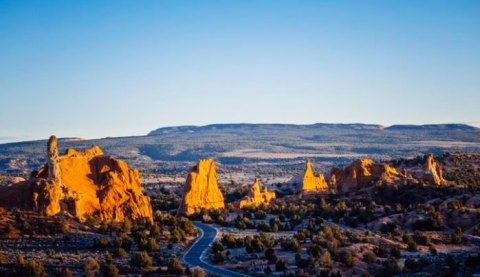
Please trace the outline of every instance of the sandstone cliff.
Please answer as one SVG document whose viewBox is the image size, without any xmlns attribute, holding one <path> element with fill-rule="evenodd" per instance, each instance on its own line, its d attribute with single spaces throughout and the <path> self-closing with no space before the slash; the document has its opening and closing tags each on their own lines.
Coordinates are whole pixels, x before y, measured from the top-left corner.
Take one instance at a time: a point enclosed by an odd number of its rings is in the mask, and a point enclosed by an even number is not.
<svg viewBox="0 0 480 277">
<path fill-rule="evenodd" d="M 314 173 L 312 169 L 311 162 L 307 160 L 301 186 L 299 189 L 300 192 L 313 192 L 324 191 L 328 189 L 328 186 L 326 182 L 323 174 L 319 174 L 318 178 Z"/>
<path fill-rule="evenodd" d="M 369 159 L 364 159 L 355 161 L 343 170 L 339 168 L 332 168 L 329 182 L 332 186 L 336 186 L 338 191 L 343 192 L 360 189 L 373 185 L 378 182 L 388 183 L 392 183 L 404 177 L 394 168 L 384 163 L 375 163 Z"/>
<path fill-rule="evenodd" d="M 123 221 L 127 217 L 132 220 L 143 218 L 152 220 L 152 211 L 149 198 L 142 193 L 137 169 L 128 169 L 127 163 L 109 156 L 105 156 L 98 145 L 81 152 L 69 148 L 64 156 L 58 156 L 57 141 L 53 135 L 48 142 L 48 161 L 46 165 L 38 170 L 30 180 L 18 183 L 2 189 L 0 193 L 0 205 L 26 208 L 35 210 L 45 215 L 55 215 L 61 213 L 69 214 L 83 220 L 88 215 L 95 216 L 105 220 Z"/>
<path fill-rule="evenodd" d="M 197 165 L 190 170 L 184 187 L 182 201 L 176 215 L 190 215 L 203 209 L 220 209 L 225 208 L 223 196 L 218 187 L 215 165 L 214 161 L 210 159 L 205 160 L 199 160 Z"/>
<path fill-rule="evenodd" d="M 263 193 L 260 189 L 260 186 L 257 178 L 255 178 L 255 180 L 247 196 L 241 200 L 239 202 L 239 207 L 241 208 L 251 206 L 258 206 L 262 204 L 267 204 L 276 197 L 275 192 L 269 192 L 266 186 L 264 188 Z"/>
</svg>

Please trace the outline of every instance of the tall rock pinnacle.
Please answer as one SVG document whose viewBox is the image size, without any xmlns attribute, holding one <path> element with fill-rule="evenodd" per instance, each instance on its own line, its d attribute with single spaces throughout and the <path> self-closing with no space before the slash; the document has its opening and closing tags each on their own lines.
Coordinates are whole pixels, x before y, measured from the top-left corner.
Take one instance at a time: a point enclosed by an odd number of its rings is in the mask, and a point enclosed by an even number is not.
<svg viewBox="0 0 480 277">
<path fill-rule="evenodd" d="M 47 147 L 47 151 L 48 159 L 47 163 L 48 169 L 48 175 L 47 179 L 52 181 L 56 184 L 61 184 L 61 174 L 59 162 L 59 157 L 57 144 L 57 140 L 56 136 L 52 135 L 49 139 Z"/>
<path fill-rule="evenodd" d="M 210 159 L 205 160 L 199 160 L 197 165 L 190 170 L 184 187 L 183 195 L 181 204 L 177 212 L 177 216 L 184 215 L 191 215 L 204 209 L 220 209 L 225 208 L 223 196 L 218 187 L 215 165 L 214 161 Z"/>
<path fill-rule="evenodd" d="M 324 191 L 328 189 L 328 186 L 323 175 L 324 174 L 319 174 L 318 178 L 314 173 L 312 169 L 311 162 L 307 160 L 306 162 L 305 169 L 301 186 L 300 191 L 301 192 L 313 192 Z"/>
</svg>

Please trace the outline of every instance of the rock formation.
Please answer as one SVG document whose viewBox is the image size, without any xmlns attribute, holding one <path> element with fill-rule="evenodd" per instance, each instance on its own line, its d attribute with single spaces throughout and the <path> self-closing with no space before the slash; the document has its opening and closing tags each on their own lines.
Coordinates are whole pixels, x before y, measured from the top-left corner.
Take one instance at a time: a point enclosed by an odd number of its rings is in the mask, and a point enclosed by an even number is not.
<svg viewBox="0 0 480 277">
<path fill-rule="evenodd" d="M 78 217 L 82 221 L 87 216 L 92 216 L 107 220 L 123 221 L 127 217 L 134 220 L 143 218 L 152 220 L 152 211 L 149 198 L 142 193 L 138 174 L 136 169 L 129 169 L 125 162 L 103 154 L 102 150 L 97 145 L 82 152 L 69 148 L 64 156 L 58 156 L 57 141 L 53 135 L 48 142 L 48 161 L 46 165 L 38 170 L 30 180 L 18 183 L 2 189 L 0 193 L 0 205 L 26 208 L 35 210 L 45 215 L 54 215 L 63 213 Z"/>
<path fill-rule="evenodd" d="M 312 169 L 311 162 L 307 160 L 304 173 L 302 182 L 299 191 L 304 193 L 313 192 L 324 191 L 328 189 L 328 186 L 326 182 L 323 174 L 319 174 L 318 178 L 314 173 Z"/>
<path fill-rule="evenodd" d="M 423 159 L 423 164 L 412 168 L 408 168 L 408 172 L 412 175 L 412 177 L 420 181 L 433 185 L 441 185 L 446 182 L 443 177 L 443 173 L 441 167 L 435 160 L 432 154 L 427 154 Z"/>
<path fill-rule="evenodd" d="M 215 165 L 214 161 L 210 159 L 199 160 L 197 165 L 190 169 L 183 191 L 183 195 L 181 204 L 177 212 L 177 215 L 190 215 L 203 209 L 220 209 L 225 208 L 223 196 L 218 187 Z"/>
<path fill-rule="evenodd" d="M 59 155 L 58 153 L 57 142 L 57 137 L 52 135 L 49 139 L 47 147 L 48 162 L 47 160 L 48 174 L 47 179 L 52 181 L 56 184 L 61 185 L 61 175 L 60 168 L 58 160 Z"/>
<path fill-rule="evenodd" d="M 249 206 L 258 206 L 262 204 L 267 204 L 276 197 L 275 192 L 269 192 L 266 186 L 265 185 L 263 193 L 260 189 L 260 186 L 257 178 L 255 178 L 255 180 L 247 196 L 241 200 L 239 202 L 239 207 L 241 208 Z"/>
<path fill-rule="evenodd" d="M 343 170 L 339 168 L 332 168 L 329 181 L 333 187 L 335 185 L 338 191 L 343 192 L 360 189 L 373 185 L 378 182 L 391 183 L 401 179 L 403 176 L 398 173 L 396 169 L 384 163 L 375 163 L 369 159 L 364 159 L 355 161 Z"/>
</svg>

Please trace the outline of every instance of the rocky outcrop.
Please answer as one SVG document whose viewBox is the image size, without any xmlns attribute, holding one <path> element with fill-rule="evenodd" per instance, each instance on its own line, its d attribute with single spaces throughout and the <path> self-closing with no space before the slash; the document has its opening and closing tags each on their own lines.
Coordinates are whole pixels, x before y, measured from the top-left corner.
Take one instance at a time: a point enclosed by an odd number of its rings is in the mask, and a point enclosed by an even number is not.
<svg viewBox="0 0 480 277">
<path fill-rule="evenodd" d="M 183 191 L 183 195 L 181 204 L 177 212 L 177 215 L 191 215 L 204 209 L 220 209 L 225 208 L 223 196 L 218 187 L 215 165 L 214 161 L 210 159 L 199 160 L 197 165 L 190 169 Z"/>
<path fill-rule="evenodd" d="M 311 165 L 311 162 L 307 160 L 303 177 L 301 185 L 299 189 L 300 192 L 304 193 L 313 192 L 326 191 L 328 188 L 327 182 L 326 182 L 323 174 L 319 174 L 319 176 L 315 176 L 314 172 Z"/>
<path fill-rule="evenodd" d="M 375 163 L 369 159 L 361 159 L 354 162 L 344 169 L 336 168 L 332 168 L 329 182 L 332 186 L 336 186 L 337 190 L 341 192 L 346 192 L 363 188 L 373 185 L 379 182 L 384 183 L 392 183 L 403 178 L 403 176 L 398 173 L 396 169 L 384 163 Z"/>
<path fill-rule="evenodd" d="M 445 184 L 446 180 L 443 178 L 443 172 L 441 167 L 435 160 L 432 154 L 428 154 L 423 157 L 423 163 L 421 162 L 416 166 L 411 166 L 404 169 L 410 176 L 420 182 L 421 182 L 433 185 L 440 185 Z"/>
<path fill-rule="evenodd" d="M 423 180 L 431 184 L 440 185 L 444 183 L 445 181 L 443 178 L 443 174 L 442 170 L 440 166 L 434 159 L 433 154 L 430 154 L 425 157 L 424 167 L 425 173 L 423 177 Z"/>
<path fill-rule="evenodd" d="M 239 207 L 242 208 L 252 206 L 258 206 L 262 204 L 267 204 L 276 197 L 275 192 L 269 192 L 266 186 L 264 188 L 263 193 L 260 189 L 260 186 L 257 178 L 255 178 L 255 180 L 247 196 L 241 200 L 239 202 Z"/>
<path fill-rule="evenodd" d="M 98 217 L 104 220 L 122 221 L 126 218 L 135 220 L 142 218 L 152 220 L 152 210 L 149 198 L 142 193 L 139 178 L 138 171 L 134 169 L 129 169 L 125 162 L 103 154 L 98 145 L 81 152 L 69 148 L 64 156 L 58 156 L 57 141 L 52 135 L 48 144 L 48 160 L 46 165 L 38 170 L 30 180 L 18 183 L 2 189 L 0 193 L 0 205 L 26 208 L 35 210 L 44 215 L 55 215 L 61 213 L 69 214 L 83 220 L 88 216 Z"/>
</svg>

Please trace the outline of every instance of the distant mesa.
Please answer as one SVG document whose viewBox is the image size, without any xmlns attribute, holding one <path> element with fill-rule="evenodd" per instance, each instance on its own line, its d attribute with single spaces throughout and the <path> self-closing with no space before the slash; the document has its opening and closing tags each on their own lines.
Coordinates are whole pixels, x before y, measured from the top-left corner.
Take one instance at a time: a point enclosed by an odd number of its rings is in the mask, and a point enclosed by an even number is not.
<svg viewBox="0 0 480 277">
<path fill-rule="evenodd" d="M 199 160 L 197 165 L 191 168 L 184 186 L 182 200 L 179 208 L 177 211 L 177 216 L 186 215 L 191 215 L 204 209 L 223 209 L 225 206 L 223 196 L 218 186 L 216 170 L 214 161 L 211 159 L 206 159 L 204 160 Z"/>
<path fill-rule="evenodd" d="M 404 177 L 398 173 L 396 169 L 384 163 L 375 163 L 369 159 L 360 159 L 362 160 L 357 160 L 344 169 L 336 168 L 332 168 L 330 175 L 331 176 L 329 181 L 333 187 L 334 185 L 337 191 L 342 192 L 346 192 L 371 186 L 379 182 L 384 183 L 392 183 Z"/>
<path fill-rule="evenodd" d="M 133 219 L 145 219 L 152 220 L 152 210 L 149 197 L 143 195 L 140 184 L 138 171 L 134 169 L 129 169 L 125 162 L 103 154 L 102 150 L 96 145 L 83 151 L 77 151 L 73 149 L 67 149 L 65 155 L 59 157 L 56 136 L 51 136 L 47 145 L 48 156 L 47 164 L 34 173 L 31 179 L 2 188 L 0 192 L 0 205 L 8 207 L 18 207 L 33 210 L 48 216 L 64 213 L 76 217 L 83 221 L 89 216 L 98 217 L 104 220 L 122 221 L 126 218 Z"/>
<path fill-rule="evenodd" d="M 319 123 L 307 125 L 293 124 L 266 124 L 244 123 L 233 123 L 231 124 L 214 124 L 202 126 L 195 126 L 191 125 L 166 127 L 160 128 L 152 131 L 147 135 L 157 135 L 177 133 L 190 133 L 227 130 L 251 131 L 256 130 L 277 130 L 288 129 L 293 130 L 316 129 L 325 129 L 329 128 L 334 129 L 343 129 L 366 130 L 380 130 L 384 128 L 383 126 L 376 124 L 366 124 L 358 123 L 348 124 L 326 123 Z"/>
<path fill-rule="evenodd" d="M 246 197 L 239 201 L 239 208 L 249 207 L 253 206 L 254 207 L 264 204 L 268 204 L 273 200 L 277 197 L 276 196 L 275 192 L 269 192 L 267 187 L 265 185 L 263 192 L 261 191 L 258 179 L 256 177 L 252 186 L 250 190 Z"/>
<path fill-rule="evenodd" d="M 302 182 L 299 191 L 303 193 L 315 192 L 324 191 L 328 190 L 328 186 L 323 174 L 320 174 L 316 177 L 312 168 L 311 162 L 307 160 L 306 162 L 305 169 Z"/>
<path fill-rule="evenodd" d="M 421 131 L 442 130 L 446 130 L 453 131 L 458 130 L 462 131 L 469 130 L 478 130 L 478 128 L 465 124 L 427 124 L 425 125 L 393 125 L 385 128 L 385 130 L 398 131 Z"/>
<path fill-rule="evenodd" d="M 420 131 L 425 130 L 429 131 L 442 130 L 449 130 L 453 131 L 458 130 L 478 130 L 480 129 L 466 124 L 438 124 L 416 125 L 394 125 L 387 127 L 377 124 L 349 123 L 318 123 L 305 125 L 297 124 L 267 124 L 245 123 L 234 123 L 230 124 L 213 124 L 201 126 L 196 126 L 192 125 L 165 127 L 159 128 L 148 133 L 148 135 L 162 135 L 167 134 L 190 133 L 221 131 L 229 130 L 234 131 L 243 131 L 266 130 L 276 131 L 295 130 L 330 129 L 337 129 L 361 131 L 374 131 L 378 130 L 397 131 Z"/>
</svg>

